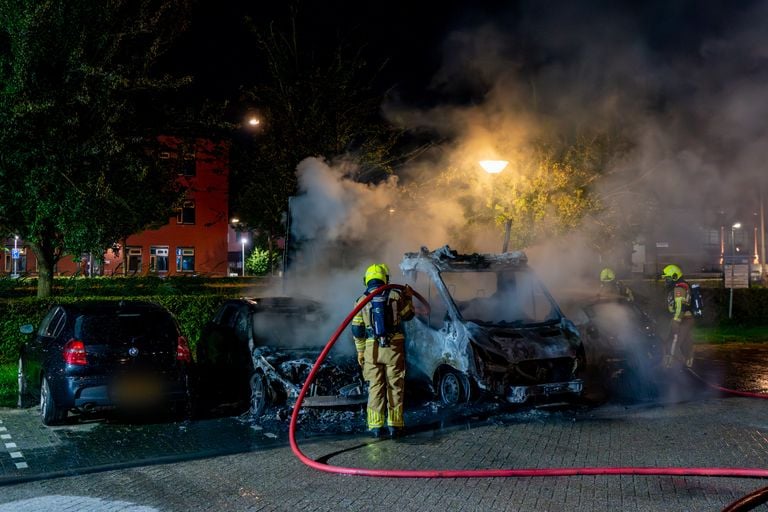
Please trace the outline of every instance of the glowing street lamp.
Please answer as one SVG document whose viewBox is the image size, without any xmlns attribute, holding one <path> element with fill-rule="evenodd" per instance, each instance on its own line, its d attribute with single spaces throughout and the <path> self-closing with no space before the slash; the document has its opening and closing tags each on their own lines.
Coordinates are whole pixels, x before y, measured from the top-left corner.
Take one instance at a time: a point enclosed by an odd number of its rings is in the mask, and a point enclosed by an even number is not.
<svg viewBox="0 0 768 512">
<path fill-rule="evenodd" d="M 729 319 L 733 318 L 732 317 L 733 294 L 734 284 L 734 268 L 736 260 L 735 258 L 736 254 L 735 241 L 735 230 L 742 228 L 740 222 L 735 222 L 731 227 L 732 252 L 731 271 L 731 282 L 729 302 Z"/>
<path fill-rule="evenodd" d="M 252 116 L 248 118 L 248 123 L 251 127 L 255 127 L 259 125 L 261 120 L 254 116 Z"/>
<path fill-rule="evenodd" d="M 507 166 L 509 161 L 503 160 L 482 160 L 478 163 L 488 174 L 500 174 Z M 511 219 L 507 218 L 505 222 L 505 234 L 502 249 L 502 253 L 507 253 L 510 238 L 511 224 Z M 495 208 L 495 199 L 493 203 Z"/>
<path fill-rule="evenodd" d="M 505 160 L 482 160 L 478 162 L 482 168 L 489 174 L 496 174 L 501 173 L 505 169 L 509 162 Z"/>
<path fill-rule="evenodd" d="M 243 236 L 241 239 L 241 247 L 242 251 L 241 253 L 242 269 L 241 276 L 244 277 L 245 275 L 245 246 L 247 241 L 246 237 Z"/>
</svg>

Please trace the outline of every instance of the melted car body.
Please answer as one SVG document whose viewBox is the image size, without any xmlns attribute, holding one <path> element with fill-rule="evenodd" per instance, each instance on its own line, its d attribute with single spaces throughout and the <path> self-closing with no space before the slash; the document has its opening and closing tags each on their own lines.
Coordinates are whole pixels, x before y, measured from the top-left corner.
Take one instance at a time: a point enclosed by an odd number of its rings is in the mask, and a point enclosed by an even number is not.
<svg viewBox="0 0 768 512">
<path fill-rule="evenodd" d="M 211 321 L 204 326 L 196 351 L 199 373 L 197 393 L 199 399 L 208 405 L 221 404 L 248 405 L 251 415 L 260 417 L 268 406 L 293 405 L 320 352 L 325 334 L 322 326 L 327 322 L 327 315 L 321 303 L 308 298 L 271 296 L 267 297 L 249 297 L 225 300 Z M 332 407 L 364 403 L 366 399 L 365 387 L 360 378 L 356 360 L 352 356 L 339 360 L 331 358 L 320 368 L 313 386 L 302 404 L 311 407 Z"/>
<path fill-rule="evenodd" d="M 658 384 L 664 377 L 659 373 L 663 352 L 663 342 L 654 320 L 633 300 L 628 300 L 626 295 L 611 293 L 588 293 L 571 291 L 564 294 L 561 302 L 566 312 L 582 334 L 591 381 L 599 383 L 605 392 L 621 399 L 646 400 L 655 398 L 658 394 Z"/>
<path fill-rule="evenodd" d="M 482 393 L 513 403 L 523 403 L 535 397 L 544 398 L 567 395 L 574 396 L 582 393 L 583 383 L 579 376 L 584 364 L 584 353 L 579 332 L 563 314 L 555 301 L 527 264 L 527 258 L 523 252 L 460 255 L 447 246 L 431 252 L 424 248 L 419 253 L 407 253 L 399 265 L 410 285 L 429 302 L 429 308 L 421 308 L 416 300 L 416 319 L 405 324 L 408 380 L 427 383 L 445 404 L 462 403 Z"/>
</svg>

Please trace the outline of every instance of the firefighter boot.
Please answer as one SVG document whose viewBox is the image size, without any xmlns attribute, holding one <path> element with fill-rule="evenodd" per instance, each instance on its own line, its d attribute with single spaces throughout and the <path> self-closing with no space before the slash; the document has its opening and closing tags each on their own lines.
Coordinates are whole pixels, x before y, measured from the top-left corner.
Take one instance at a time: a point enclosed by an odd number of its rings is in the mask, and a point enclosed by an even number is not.
<svg viewBox="0 0 768 512">
<path fill-rule="evenodd" d="M 384 428 L 382 427 L 376 427 L 378 428 L 374 428 L 370 429 L 370 432 L 373 438 L 378 439 L 386 437 Z"/>
</svg>

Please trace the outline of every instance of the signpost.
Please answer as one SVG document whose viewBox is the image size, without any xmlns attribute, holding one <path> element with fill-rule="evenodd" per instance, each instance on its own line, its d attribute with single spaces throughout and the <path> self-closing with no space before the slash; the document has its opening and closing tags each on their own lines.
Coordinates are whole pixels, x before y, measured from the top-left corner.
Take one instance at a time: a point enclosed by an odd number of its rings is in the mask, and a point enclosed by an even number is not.
<svg viewBox="0 0 768 512">
<path fill-rule="evenodd" d="M 750 280 L 750 264 L 739 261 L 735 258 L 726 258 L 724 265 L 724 287 L 730 289 L 729 304 L 729 319 L 732 318 L 733 296 L 733 290 L 740 288 L 748 288 Z"/>
</svg>

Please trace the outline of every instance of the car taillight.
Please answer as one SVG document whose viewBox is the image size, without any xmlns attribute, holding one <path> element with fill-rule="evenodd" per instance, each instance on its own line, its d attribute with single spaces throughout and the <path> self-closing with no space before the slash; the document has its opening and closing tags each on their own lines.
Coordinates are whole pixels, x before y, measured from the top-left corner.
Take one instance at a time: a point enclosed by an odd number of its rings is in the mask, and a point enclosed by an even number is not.
<svg viewBox="0 0 768 512">
<path fill-rule="evenodd" d="M 176 357 L 177 360 L 189 363 L 191 360 L 191 354 L 186 338 L 183 336 L 179 336 L 178 339 Z"/>
<path fill-rule="evenodd" d="M 85 346 L 83 342 L 75 339 L 71 339 L 65 344 L 62 355 L 65 363 L 72 365 L 87 365 L 87 360 Z"/>
</svg>

